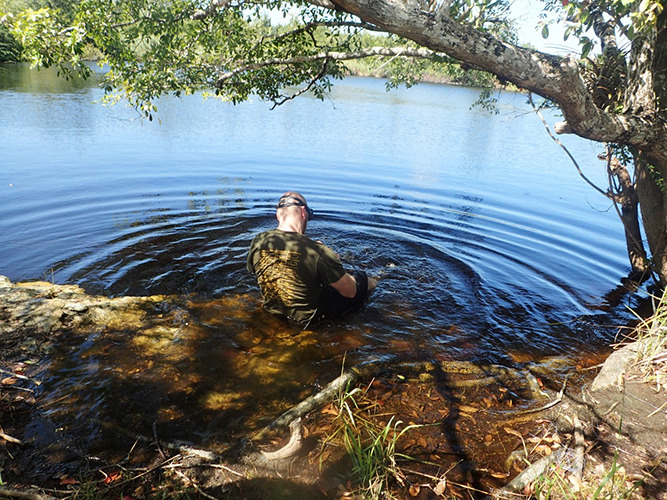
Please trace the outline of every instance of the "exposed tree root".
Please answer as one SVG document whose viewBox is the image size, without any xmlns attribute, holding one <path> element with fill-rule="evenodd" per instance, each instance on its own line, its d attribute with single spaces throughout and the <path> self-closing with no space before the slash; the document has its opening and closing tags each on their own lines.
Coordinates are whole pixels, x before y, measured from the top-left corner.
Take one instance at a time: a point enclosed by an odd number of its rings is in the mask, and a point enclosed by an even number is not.
<svg viewBox="0 0 667 500">
<path fill-rule="evenodd" d="M 34 492 L 23 491 L 4 488 L 0 486 L 0 496 L 30 500 L 53 500 L 53 497 Z"/>
<path fill-rule="evenodd" d="M 302 429 L 301 418 L 297 418 L 290 423 L 290 428 L 291 432 L 290 439 L 286 445 L 276 451 L 270 452 L 261 451 L 261 453 L 264 459 L 271 461 L 276 460 L 280 460 L 292 457 L 298 453 L 302 446 Z"/>
<path fill-rule="evenodd" d="M 521 491 L 528 485 L 532 483 L 547 470 L 550 465 L 555 462 L 561 460 L 565 453 L 565 449 L 562 449 L 541 458 L 529 466 L 524 470 L 504 487 L 493 493 L 493 498 L 500 499 L 505 499 L 516 498 L 516 493 Z"/>
</svg>

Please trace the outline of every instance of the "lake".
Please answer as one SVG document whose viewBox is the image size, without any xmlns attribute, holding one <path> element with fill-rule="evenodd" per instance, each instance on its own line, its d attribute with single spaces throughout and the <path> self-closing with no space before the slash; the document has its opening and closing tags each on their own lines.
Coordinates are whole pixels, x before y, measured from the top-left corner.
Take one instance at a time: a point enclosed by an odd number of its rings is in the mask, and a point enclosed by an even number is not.
<svg viewBox="0 0 667 500">
<path fill-rule="evenodd" d="M 287 189 L 303 192 L 315 214 L 308 234 L 330 245 L 350 268 L 362 269 L 381 280 L 366 309 L 336 324 L 321 325 L 316 332 L 319 349 L 306 349 L 295 365 L 302 390 L 330 379 L 346 356 L 357 362 L 383 358 L 440 358 L 507 364 L 555 356 L 571 360 L 607 349 L 639 297 L 616 293 L 629 270 L 622 227 L 610 202 L 584 182 L 563 150 L 550 139 L 522 94 L 500 93 L 498 115 L 471 105 L 480 97 L 477 89 L 430 84 L 386 92 L 384 80 L 352 77 L 337 83 L 325 102 L 305 96 L 274 109 L 262 101 L 234 105 L 200 96 L 160 99 L 155 121 L 144 120 L 122 103 L 110 108 L 96 103 L 104 94 L 92 83 L 57 80 L 53 72 L 37 73 L 22 65 L 0 65 L 0 273 L 14 281 L 41 280 L 80 285 L 89 293 L 109 296 L 170 294 L 188 296 L 207 331 L 200 345 L 206 356 L 196 358 L 198 374 L 206 364 L 202 393 L 218 383 L 219 371 L 244 330 L 261 331 L 262 342 L 271 343 L 271 322 L 261 310 L 257 284 L 244 268 L 248 245 L 254 234 L 275 226 L 275 203 Z M 118 389 L 110 388 L 105 369 L 135 360 L 125 350 L 101 359 L 93 338 L 56 355 L 46 389 L 54 400 L 74 387 L 87 387 L 96 394 L 90 411 L 118 411 Z M 604 189 L 607 184 L 601 146 L 569 135 L 561 138 L 588 177 Z M 225 312 L 224 301 L 233 300 L 256 311 L 242 320 Z M 234 389 L 256 395 L 262 381 L 238 378 Z M 182 413 L 193 400 L 190 394 L 167 403 Z M 125 394 L 123 412 L 145 403 Z M 156 361 L 151 381 L 161 377 L 160 361 Z M 178 368 L 182 374 L 195 369 L 184 360 Z"/>
</svg>

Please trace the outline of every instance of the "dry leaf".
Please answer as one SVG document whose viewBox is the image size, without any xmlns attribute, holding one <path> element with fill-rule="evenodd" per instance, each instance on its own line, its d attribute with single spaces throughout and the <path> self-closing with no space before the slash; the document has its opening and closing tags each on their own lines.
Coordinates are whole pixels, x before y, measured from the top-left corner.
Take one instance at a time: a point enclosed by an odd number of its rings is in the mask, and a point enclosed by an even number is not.
<svg viewBox="0 0 667 500">
<path fill-rule="evenodd" d="M 18 381 L 18 379 L 14 377 L 7 377 L 3 379 L 0 382 L 1 385 L 13 385 L 17 383 Z"/>
<path fill-rule="evenodd" d="M 551 447 L 550 447 L 546 445 L 541 445 L 537 447 L 536 447 L 535 451 L 539 453 L 543 453 L 543 454 L 548 456 L 551 455 L 552 451 Z"/>
<path fill-rule="evenodd" d="M 460 411 L 466 413 L 476 413 L 480 409 L 465 405 L 461 405 L 459 408 Z"/>
<path fill-rule="evenodd" d="M 523 438 L 523 436 L 517 431 L 513 429 L 506 427 L 504 429 L 508 434 L 521 438 Z"/>
<path fill-rule="evenodd" d="M 335 415 L 333 416 L 338 415 L 338 411 L 331 405 L 328 405 L 322 409 L 321 412 L 324 414 Z"/>
<path fill-rule="evenodd" d="M 409 489 L 409 494 L 414 497 L 415 497 L 420 494 L 421 489 L 419 485 L 411 485 Z"/>
<path fill-rule="evenodd" d="M 436 496 L 440 496 L 444 494 L 446 490 L 447 487 L 447 483 L 445 478 L 443 478 L 443 479 L 439 481 L 433 489 L 434 492 Z"/>
<path fill-rule="evenodd" d="M 68 476 L 63 476 L 60 481 L 60 485 L 72 485 L 79 484 L 79 483 L 76 479 L 67 477 Z"/>
<path fill-rule="evenodd" d="M 105 484 L 108 484 L 114 481 L 115 481 L 121 477 L 121 474 L 118 472 L 113 472 L 113 473 L 106 475 L 102 482 Z"/>
</svg>

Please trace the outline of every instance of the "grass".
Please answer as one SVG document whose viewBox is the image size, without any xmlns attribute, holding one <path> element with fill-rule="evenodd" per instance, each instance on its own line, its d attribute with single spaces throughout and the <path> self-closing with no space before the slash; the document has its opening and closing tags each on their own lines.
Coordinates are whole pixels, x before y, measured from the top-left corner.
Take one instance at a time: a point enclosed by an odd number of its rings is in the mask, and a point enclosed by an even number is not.
<svg viewBox="0 0 667 500">
<path fill-rule="evenodd" d="M 334 404 L 338 412 L 335 418 L 336 424 L 335 429 L 329 440 L 337 440 L 342 442 L 351 461 L 352 478 L 358 486 L 358 496 L 365 499 L 374 500 L 382 498 L 392 498 L 389 492 L 396 483 L 403 486 L 405 477 L 397 463 L 398 459 L 411 460 L 409 456 L 399 452 L 397 446 L 399 439 L 409 431 L 422 426 L 414 424 L 407 425 L 391 416 L 385 424 L 380 421 L 381 416 L 375 413 L 376 405 L 366 397 L 367 390 L 347 387 L 338 396 Z"/>
<path fill-rule="evenodd" d="M 579 487 L 569 480 L 567 474 L 567 468 L 560 464 L 553 464 L 550 469 L 538 478 L 532 486 L 529 497 L 542 500 L 564 499 L 569 500 L 627 500 L 633 497 L 642 481 L 631 481 L 627 476 L 624 469 L 618 462 L 618 457 L 616 453 L 608 470 L 595 480 L 589 479 Z"/>
<path fill-rule="evenodd" d="M 635 367 L 643 374 L 645 381 L 656 385 L 658 389 L 667 389 L 667 288 L 660 297 L 654 297 L 654 313 L 647 319 L 639 318 L 640 321 L 634 332 L 639 349 Z"/>
</svg>

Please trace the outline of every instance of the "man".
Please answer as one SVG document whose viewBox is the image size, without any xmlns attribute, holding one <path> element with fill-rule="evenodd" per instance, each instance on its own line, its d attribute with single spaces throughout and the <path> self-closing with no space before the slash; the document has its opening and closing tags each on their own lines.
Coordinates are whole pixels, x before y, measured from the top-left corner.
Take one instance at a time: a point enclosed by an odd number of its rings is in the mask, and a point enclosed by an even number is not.
<svg viewBox="0 0 667 500">
<path fill-rule="evenodd" d="M 276 213 L 278 228 L 261 233 L 252 240 L 247 260 L 247 269 L 256 276 L 263 298 L 263 307 L 272 313 L 283 315 L 298 322 L 306 324 L 324 318 L 334 319 L 361 308 L 369 292 L 373 290 L 378 283 L 361 271 L 346 272 L 337 254 L 321 242 L 314 241 L 305 235 L 307 225 L 313 214 L 305 199 L 299 192 L 287 191 L 279 200 Z"/>
</svg>

